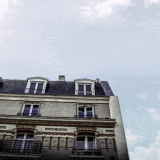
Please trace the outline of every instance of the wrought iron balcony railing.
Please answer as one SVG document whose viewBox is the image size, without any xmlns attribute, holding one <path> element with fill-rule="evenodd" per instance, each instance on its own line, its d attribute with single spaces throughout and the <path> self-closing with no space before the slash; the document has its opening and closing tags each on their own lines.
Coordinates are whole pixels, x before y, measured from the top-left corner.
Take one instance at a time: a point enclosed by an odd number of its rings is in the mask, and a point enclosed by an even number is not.
<svg viewBox="0 0 160 160">
<path fill-rule="evenodd" d="M 97 119 L 99 117 L 96 115 L 74 115 L 74 118 L 84 118 L 93 119 Z"/>
<path fill-rule="evenodd" d="M 39 94 L 43 94 L 45 90 L 46 89 L 36 89 L 26 88 L 25 91 L 25 93 L 30 93 L 33 94 L 31 93 Z"/>
<path fill-rule="evenodd" d="M 40 117 L 42 115 L 39 113 L 17 113 L 18 116 L 29 116 L 36 117 Z"/>
<path fill-rule="evenodd" d="M 80 156 L 102 156 L 101 150 L 99 149 L 73 149 L 72 151 L 72 155 L 77 156 L 75 155 Z"/>
<path fill-rule="evenodd" d="M 23 141 L 25 140 L 7 140 L 5 141 L 0 141 L 0 152 L 14 153 L 25 154 L 41 154 L 42 144 L 41 146 L 41 141 L 37 141 L 27 140 Z"/>
</svg>

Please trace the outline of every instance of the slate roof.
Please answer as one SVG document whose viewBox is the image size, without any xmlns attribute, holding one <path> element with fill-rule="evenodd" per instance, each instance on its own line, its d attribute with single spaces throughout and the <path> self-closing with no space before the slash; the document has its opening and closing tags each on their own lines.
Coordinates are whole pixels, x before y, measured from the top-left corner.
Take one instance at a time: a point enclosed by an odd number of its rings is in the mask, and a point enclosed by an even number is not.
<svg viewBox="0 0 160 160">
<path fill-rule="evenodd" d="M 66 81 L 65 82 L 61 81 L 49 81 L 49 85 L 48 83 L 45 94 L 52 95 L 75 95 L 75 86 L 74 82 Z M 24 93 L 26 88 L 27 81 L 25 80 L 13 80 L 3 79 L 3 83 L 1 84 L 0 85 L 0 93 L 4 93 L 21 94 L 27 94 L 29 93 Z M 114 96 L 114 95 L 107 81 L 103 81 L 100 83 L 96 83 L 95 86 L 95 96 Z"/>
</svg>

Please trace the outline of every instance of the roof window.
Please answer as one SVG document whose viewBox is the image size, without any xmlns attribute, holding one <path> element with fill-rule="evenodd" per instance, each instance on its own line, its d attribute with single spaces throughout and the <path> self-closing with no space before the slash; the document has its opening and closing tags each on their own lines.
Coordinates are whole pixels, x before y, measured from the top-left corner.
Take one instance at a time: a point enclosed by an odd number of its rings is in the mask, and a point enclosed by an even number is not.
<svg viewBox="0 0 160 160">
<path fill-rule="evenodd" d="M 88 79 L 77 79 L 79 80 L 75 80 L 75 95 L 95 95 L 95 81 Z"/>
<path fill-rule="evenodd" d="M 25 93 L 36 94 L 44 94 L 46 89 L 46 87 L 48 83 L 48 79 L 43 78 L 39 77 L 36 77 L 32 78 L 28 78 L 27 81 L 28 79 L 27 83 Z"/>
</svg>

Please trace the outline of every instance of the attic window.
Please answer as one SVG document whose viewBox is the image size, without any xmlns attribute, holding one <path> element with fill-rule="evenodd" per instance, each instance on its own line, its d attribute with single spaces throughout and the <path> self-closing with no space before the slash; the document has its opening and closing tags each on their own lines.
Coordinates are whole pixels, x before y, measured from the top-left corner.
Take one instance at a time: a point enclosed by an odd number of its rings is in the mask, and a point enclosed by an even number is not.
<svg viewBox="0 0 160 160">
<path fill-rule="evenodd" d="M 41 78 L 37 77 L 39 78 L 29 78 L 28 81 L 26 88 L 25 93 L 27 93 L 34 94 L 32 93 L 37 94 L 41 94 L 45 93 L 46 88 L 48 81 L 47 79 Z"/>
<path fill-rule="evenodd" d="M 95 95 L 95 82 L 92 80 L 86 79 L 82 79 L 80 80 L 75 80 L 75 95 Z"/>
</svg>

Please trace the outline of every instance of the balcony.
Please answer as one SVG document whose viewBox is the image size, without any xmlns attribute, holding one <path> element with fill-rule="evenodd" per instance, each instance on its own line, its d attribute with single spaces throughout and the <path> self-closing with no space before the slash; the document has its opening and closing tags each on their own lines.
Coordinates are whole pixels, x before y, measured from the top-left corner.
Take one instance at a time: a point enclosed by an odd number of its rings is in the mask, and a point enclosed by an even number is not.
<svg viewBox="0 0 160 160">
<path fill-rule="evenodd" d="M 26 140 L 27 141 L 20 140 L 10 140 L 2 141 L 1 139 L 0 144 L 0 157 L 25 157 L 40 158 L 41 156 L 41 150 L 42 148 L 41 141 L 34 141 Z"/>
<path fill-rule="evenodd" d="M 98 116 L 96 115 L 74 115 L 74 118 L 81 118 L 94 119 L 98 119 Z"/>
<path fill-rule="evenodd" d="M 104 157 L 102 154 L 100 149 L 74 149 L 73 148 L 71 157 L 74 158 L 80 158 L 81 160 L 82 157 L 87 158 L 99 159 L 103 159 Z"/>
</svg>

